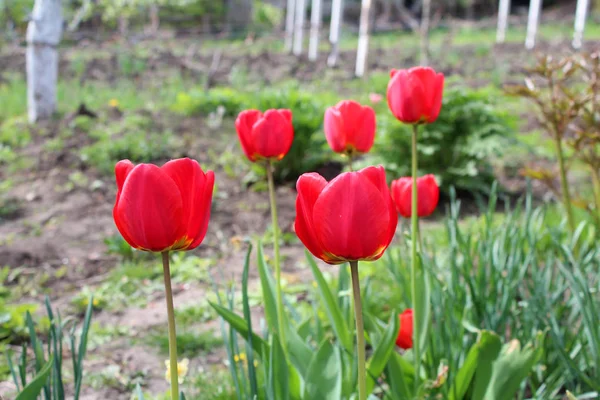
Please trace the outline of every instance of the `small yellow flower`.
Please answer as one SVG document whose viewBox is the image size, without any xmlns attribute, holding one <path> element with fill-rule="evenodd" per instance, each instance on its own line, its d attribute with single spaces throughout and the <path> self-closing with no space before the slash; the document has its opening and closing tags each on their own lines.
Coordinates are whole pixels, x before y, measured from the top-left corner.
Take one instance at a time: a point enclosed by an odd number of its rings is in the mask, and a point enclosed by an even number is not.
<svg viewBox="0 0 600 400">
<path fill-rule="evenodd" d="M 178 382 L 181 384 L 183 383 L 184 379 L 188 372 L 189 368 L 189 359 L 185 358 L 180 362 L 178 362 L 177 367 Z M 166 359 L 165 364 L 166 368 L 165 379 L 170 383 L 171 381 L 170 376 L 171 372 L 170 367 L 170 361 Z"/>
<path fill-rule="evenodd" d="M 312 285 L 314 288 L 318 288 L 318 285 L 316 281 L 314 281 L 313 280 Z"/>
<path fill-rule="evenodd" d="M 110 99 L 108 105 L 112 108 L 117 108 L 119 106 L 119 102 L 118 100 L 113 98 L 114 99 Z"/>
<path fill-rule="evenodd" d="M 256 368 L 258 365 L 258 361 L 256 360 L 254 360 L 254 363 L 253 363 Z"/>
<path fill-rule="evenodd" d="M 94 298 L 92 304 L 93 302 L 93 306 L 98 306 L 100 302 L 99 301 L 97 298 Z"/>
<path fill-rule="evenodd" d="M 246 359 L 246 354 L 243 352 L 239 354 L 240 355 L 236 354 L 234 356 L 234 362 L 236 363 L 241 362 L 245 362 L 247 358 Z"/>
</svg>

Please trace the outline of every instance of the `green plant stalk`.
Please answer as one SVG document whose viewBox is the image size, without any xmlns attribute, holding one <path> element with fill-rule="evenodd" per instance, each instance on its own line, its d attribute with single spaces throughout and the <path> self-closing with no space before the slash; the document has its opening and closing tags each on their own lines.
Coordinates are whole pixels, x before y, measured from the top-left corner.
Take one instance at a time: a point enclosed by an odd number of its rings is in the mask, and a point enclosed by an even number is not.
<svg viewBox="0 0 600 400">
<path fill-rule="evenodd" d="M 357 342 L 358 370 L 358 389 L 359 395 L 358 400 L 367 400 L 366 385 L 366 369 L 365 346 L 364 328 L 361 297 L 358 270 L 358 261 L 350 261 L 351 275 L 352 282 L 354 303 L 356 327 Z"/>
<path fill-rule="evenodd" d="M 277 308 L 278 332 L 283 351 L 287 359 L 287 350 L 284 326 L 284 315 L 283 300 L 281 280 L 281 269 L 279 243 L 279 231 L 277 210 L 273 174 L 273 163 L 270 159 L 267 164 L 267 172 L 272 222 L 274 255 L 274 261 L 276 285 Z"/>
<path fill-rule="evenodd" d="M 596 212 L 599 220 L 600 222 L 600 175 L 598 171 L 598 170 L 593 167 L 591 169 L 594 195 L 595 199 Z"/>
<path fill-rule="evenodd" d="M 178 365 L 177 352 L 177 342 L 175 320 L 171 282 L 169 260 L 169 251 L 161 252 L 162 256 L 165 289 L 168 319 L 169 348 L 170 370 L 170 377 L 171 399 L 175 400 L 179 399 Z"/>
<path fill-rule="evenodd" d="M 417 293 L 417 284 L 416 280 L 417 272 L 417 244 L 419 240 L 418 233 L 418 221 L 417 206 L 418 202 L 417 185 L 417 174 L 418 164 L 417 145 L 418 125 L 414 124 L 412 134 L 412 193 L 411 216 L 411 277 L 412 301 L 413 311 L 415 315 L 420 315 L 422 310 L 418 310 Z M 421 361 L 419 324 L 413 324 L 413 349 L 415 356 L 415 394 L 419 386 L 419 378 Z"/>
<path fill-rule="evenodd" d="M 560 136 L 559 138 L 558 135 L 555 138 L 556 151 L 559 164 L 559 169 L 561 184 L 562 193 L 564 206 L 566 210 L 567 215 L 567 219 L 569 227 L 572 233 L 575 231 L 575 224 L 574 219 L 569 188 L 567 178 L 563 152 Z"/>
</svg>

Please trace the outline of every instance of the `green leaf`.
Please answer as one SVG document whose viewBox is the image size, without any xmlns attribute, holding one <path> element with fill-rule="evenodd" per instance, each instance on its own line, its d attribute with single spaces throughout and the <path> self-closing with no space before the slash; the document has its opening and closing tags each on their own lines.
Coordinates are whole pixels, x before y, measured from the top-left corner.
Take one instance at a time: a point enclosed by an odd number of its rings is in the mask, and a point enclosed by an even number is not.
<svg viewBox="0 0 600 400">
<path fill-rule="evenodd" d="M 289 389 L 288 368 L 284 353 L 277 334 L 273 334 L 271 337 L 271 350 L 269 364 L 268 387 L 268 391 L 267 398 L 271 400 L 289 400 Z"/>
<path fill-rule="evenodd" d="M 393 399 L 404 400 L 410 400 L 414 398 L 411 390 L 414 386 L 414 368 L 411 363 L 405 360 L 400 354 L 393 352 L 388 360 L 386 377 L 392 393 L 394 394 Z"/>
<path fill-rule="evenodd" d="M 287 323 L 285 325 L 288 354 L 291 362 L 298 370 L 302 378 L 306 378 L 307 371 L 314 352 L 309 345 L 305 343 L 291 324 Z"/>
<path fill-rule="evenodd" d="M 215 303 L 209 302 L 209 303 L 217 313 L 229 323 L 231 327 L 237 331 L 244 338 L 248 337 L 249 329 L 245 320 L 229 310 Z M 270 351 L 269 346 L 261 337 L 253 333 L 252 336 L 252 347 L 255 352 L 260 355 L 260 356 L 263 361 L 267 359 L 269 351 Z"/>
<path fill-rule="evenodd" d="M 332 294 L 328 285 L 312 256 L 307 251 L 307 258 L 318 286 L 320 296 L 324 303 L 326 312 L 337 338 L 345 349 L 352 354 L 354 354 L 354 350 L 353 341 L 344 319 L 343 319 L 341 311 L 336 300 Z"/>
<path fill-rule="evenodd" d="M 246 255 L 242 278 L 242 291 L 243 309 L 244 317 L 248 327 L 248 334 L 245 338 L 247 347 L 246 351 L 248 359 L 248 375 L 250 383 L 251 393 L 252 398 L 258 397 L 258 386 L 256 376 L 256 372 L 254 364 L 254 355 L 252 349 L 253 340 L 252 339 L 252 323 L 248 295 L 248 281 L 250 258 L 252 247 L 250 244 Z M 262 257 L 262 252 L 259 245 L 259 264 Z"/>
<path fill-rule="evenodd" d="M 496 400 L 508 400 L 513 399 L 515 394 L 519 389 L 521 383 L 529 374 L 535 364 L 539 361 L 543 354 L 543 334 L 541 333 L 537 336 L 535 345 L 529 344 L 522 350 L 518 341 L 514 340 L 506 344 L 502 352 L 494 364 L 494 369 L 492 378 L 485 395 L 485 399 Z"/>
<path fill-rule="evenodd" d="M 395 341 L 398 335 L 399 325 L 399 320 L 396 313 L 393 312 L 387 327 L 380 341 L 376 345 L 372 356 L 367 363 L 368 376 L 367 379 L 367 393 L 371 393 L 375 385 L 377 380 L 383 371 L 389 360 L 391 355 L 394 351 Z M 394 378 L 404 380 L 404 376 L 400 375 Z"/>
<path fill-rule="evenodd" d="M 413 308 L 415 321 L 414 322 L 418 327 L 419 336 L 418 340 L 422 355 L 426 354 L 428 329 L 430 324 L 431 301 L 429 276 L 423 267 L 422 262 L 422 258 L 418 254 L 417 259 L 416 289 L 417 295 Z"/>
<path fill-rule="evenodd" d="M 136 393 L 137 399 L 135 400 L 145 400 L 144 397 L 141 387 L 139 383 L 137 383 L 136 386 Z"/>
<path fill-rule="evenodd" d="M 39 370 L 37 374 L 34 378 L 18 395 L 15 400 L 36 400 L 38 396 L 44 387 L 47 383 L 50 372 L 52 367 L 53 361 L 52 356 L 44 366 Z"/>
<path fill-rule="evenodd" d="M 495 333 L 487 331 L 481 331 L 481 335 L 478 341 L 482 342 L 482 346 L 478 353 L 476 369 L 474 381 L 473 399 L 487 399 L 484 395 L 489 384 L 493 373 L 493 364 L 497 358 L 501 350 L 502 345 L 500 337 Z"/>
<path fill-rule="evenodd" d="M 305 392 L 304 399 L 334 400 L 338 400 L 342 398 L 342 368 L 339 349 L 332 345 L 330 341 L 325 339 L 313 357 L 310 364 L 306 381 Z"/>
<path fill-rule="evenodd" d="M 81 334 L 79 340 L 80 340 L 78 353 L 77 357 L 77 361 L 76 370 L 74 371 L 76 378 L 74 399 L 77 400 L 79 399 L 79 395 L 83 379 L 83 361 L 85 357 L 87 349 L 88 334 L 89 332 L 93 309 L 93 297 L 91 294 L 88 300 L 88 304 L 84 318 L 84 321 Z M 73 352 L 76 350 L 72 347 L 71 350 Z"/>
<path fill-rule="evenodd" d="M 258 269 L 261 283 L 266 321 L 270 332 L 278 332 L 278 323 L 276 293 L 274 282 L 270 278 L 266 263 L 264 259 L 262 245 L 259 243 L 257 250 Z"/>
<path fill-rule="evenodd" d="M 462 400 L 471 384 L 473 377 L 477 370 L 478 378 L 477 385 L 482 386 L 478 389 L 481 396 L 481 390 L 485 390 L 489 381 L 491 374 L 490 368 L 492 363 L 496 358 L 500 350 L 501 345 L 500 338 L 495 333 L 487 331 L 480 331 L 480 335 L 477 342 L 471 347 L 463 364 L 459 370 L 449 391 L 449 400 Z M 482 398 L 473 396 L 474 399 Z"/>
</svg>

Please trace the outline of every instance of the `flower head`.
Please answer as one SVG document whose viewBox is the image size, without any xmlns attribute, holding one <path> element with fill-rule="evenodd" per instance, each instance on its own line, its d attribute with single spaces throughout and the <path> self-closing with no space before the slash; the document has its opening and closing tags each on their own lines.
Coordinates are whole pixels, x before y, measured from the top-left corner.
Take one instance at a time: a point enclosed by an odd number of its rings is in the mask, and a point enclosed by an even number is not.
<svg viewBox="0 0 600 400">
<path fill-rule="evenodd" d="M 412 348 L 413 344 L 413 309 L 407 309 L 399 315 L 399 321 L 400 323 L 398 335 L 396 341 L 396 345 L 401 348 L 406 350 Z"/>
<path fill-rule="evenodd" d="M 417 205 L 417 215 L 420 217 L 426 217 L 432 214 L 436 209 L 439 199 L 439 187 L 433 175 L 429 174 L 417 179 L 417 194 L 418 198 Z M 412 214 L 412 189 L 413 185 L 411 177 L 402 177 L 392 182 L 391 189 L 391 194 L 399 214 L 406 218 L 410 218 Z"/>
<path fill-rule="evenodd" d="M 379 259 L 390 243 L 394 235 L 397 223 L 397 215 L 386 184 L 384 168 L 380 167 L 368 167 L 359 171 L 343 173 L 328 183 L 323 177 L 315 173 L 303 174 L 297 181 L 297 190 L 295 230 L 299 238 L 312 254 L 330 264 L 338 264 L 349 261 L 366 260 L 370 261 Z"/>
<path fill-rule="evenodd" d="M 189 359 L 185 358 L 183 360 L 177 363 L 177 372 L 178 380 L 179 384 L 182 384 L 186 375 L 187 375 L 189 368 Z M 170 361 L 165 359 L 166 372 L 165 373 L 165 378 L 170 384 L 171 380 L 171 374 Z"/>
<path fill-rule="evenodd" d="M 357 102 L 349 100 L 345 100 L 338 103 L 336 106 L 328 108 L 325 113 L 324 124 L 324 129 L 327 141 L 332 150 L 338 153 L 354 154 L 355 153 L 365 153 L 369 151 L 373 145 L 376 126 L 375 114 L 372 108 L 368 106 L 363 106 Z"/>
<path fill-rule="evenodd" d="M 115 223 L 123 238 L 134 248 L 146 251 L 161 252 L 172 250 L 190 250 L 198 246 L 206 235 L 210 214 L 215 174 L 211 171 L 203 172 L 199 164 L 194 160 L 185 158 L 170 161 L 161 167 L 151 164 L 139 164 L 135 166 L 128 160 L 119 161 L 115 167 L 116 182 L 118 187 L 113 213 Z"/>
<path fill-rule="evenodd" d="M 431 123 L 436 120 L 441 110 L 444 81 L 444 75 L 440 73 L 436 73 L 432 68 L 426 67 L 415 67 L 407 70 L 398 70 L 392 69 L 391 74 L 391 78 L 388 84 L 387 93 L 388 106 L 396 118 L 402 122 L 411 124 L 426 123 Z"/>
<path fill-rule="evenodd" d="M 246 110 L 241 112 L 236 119 L 235 124 L 239 140 L 242 148 L 245 154 L 250 161 L 254 162 L 266 159 L 269 160 L 281 160 L 289 151 L 293 141 L 294 135 L 292 123 L 292 114 L 290 110 L 286 109 L 272 109 L 266 111 L 264 114 L 257 110 Z"/>
</svg>

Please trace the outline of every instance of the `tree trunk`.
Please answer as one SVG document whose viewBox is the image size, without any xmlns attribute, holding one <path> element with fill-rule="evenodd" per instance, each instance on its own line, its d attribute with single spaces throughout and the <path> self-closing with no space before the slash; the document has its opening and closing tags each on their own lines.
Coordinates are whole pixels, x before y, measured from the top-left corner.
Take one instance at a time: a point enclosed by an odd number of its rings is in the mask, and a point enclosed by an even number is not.
<svg viewBox="0 0 600 400">
<path fill-rule="evenodd" d="M 61 39 L 63 22 L 61 0 L 36 0 L 34 6 L 27 31 L 27 40 L 26 63 L 28 91 L 28 116 L 31 123 L 50 118 L 56 110 L 57 101 L 58 57 L 57 47 Z"/>
<path fill-rule="evenodd" d="M 498 15 L 498 20 L 496 42 L 498 43 L 502 43 L 505 41 L 505 37 L 508 21 L 508 17 L 510 10 L 510 0 L 500 0 Z"/>
<path fill-rule="evenodd" d="M 296 0 L 295 21 L 294 37 L 293 46 L 293 54 L 297 56 L 302 55 L 303 41 L 303 36 L 305 13 L 306 10 L 305 5 L 305 0 Z"/>
<path fill-rule="evenodd" d="M 332 7 L 331 16 L 330 33 L 329 38 L 332 48 L 327 62 L 328 66 L 332 67 L 336 65 L 339 51 L 339 37 L 343 16 L 343 0 L 332 0 Z"/>
<path fill-rule="evenodd" d="M 577 5 L 575 18 L 574 35 L 572 45 L 575 49 L 580 49 L 582 45 L 584 28 L 587 15 L 588 7 L 588 0 L 578 0 Z"/>
<path fill-rule="evenodd" d="M 368 48 L 369 32 L 370 12 L 372 1 L 370 0 L 362 0 L 361 12 L 360 19 L 359 36 L 355 74 L 358 77 L 362 77 L 365 73 L 367 62 Z"/>
<path fill-rule="evenodd" d="M 535 46 L 535 42 L 539 20 L 539 15 L 541 11 L 542 5 L 542 0 L 531 0 L 530 3 L 528 18 L 526 38 L 525 46 L 527 49 L 531 49 Z"/>
<path fill-rule="evenodd" d="M 293 43 L 294 28 L 295 16 L 295 0 L 287 0 L 286 14 L 285 27 L 285 49 L 288 53 L 292 51 Z"/>
<path fill-rule="evenodd" d="M 429 31 L 431 11 L 431 0 L 423 0 L 422 16 L 420 30 L 420 65 L 424 66 L 428 65 L 429 61 Z"/>
<path fill-rule="evenodd" d="M 321 8 L 322 0 L 312 0 L 311 21 L 310 39 L 308 56 L 310 61 L 316 61 L 318 54 L 319 32 L 321 22 Z"/>
</svg>

